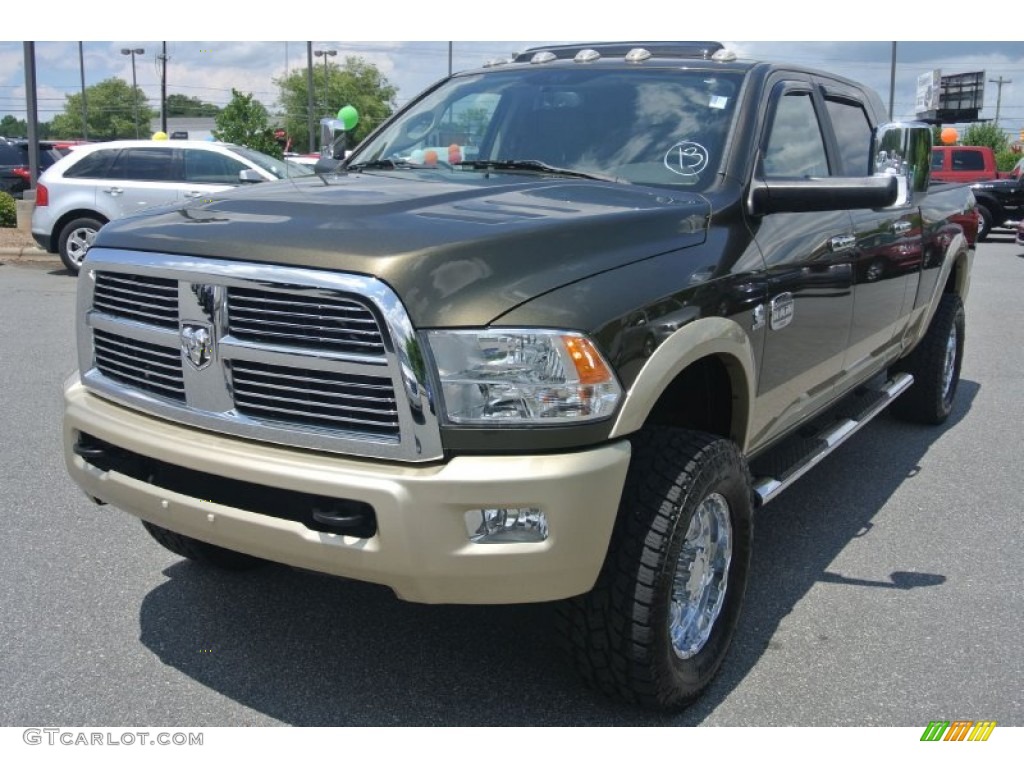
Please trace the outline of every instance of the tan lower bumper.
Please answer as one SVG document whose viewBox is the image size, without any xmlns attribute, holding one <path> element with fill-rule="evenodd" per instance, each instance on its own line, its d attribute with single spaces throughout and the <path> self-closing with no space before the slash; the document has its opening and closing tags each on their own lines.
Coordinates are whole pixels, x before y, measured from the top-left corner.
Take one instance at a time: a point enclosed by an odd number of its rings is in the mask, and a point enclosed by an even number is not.
<svg viewBox="0 0 1024 768">
<path fill-rule="evenodd" d="M 590 450 L 547 456 L 457 457 L 444 464 L 426 467 L 380 464 L 230 438 L 152 418 L 94 396 L 74 377 L 65 388 L 64 441 L 65 459 L 70 475 L 89 494 L 150 522 L 220 546 L 291 565 L 390 586 L 402 598 L 410 601 L 490 604 L 552 600 L 583 593 L 592 587 L 607 549 L 631 450 L 625 440 Z M 103 472 L 72 452 L 80 431 L 148 457 L 210 474 L 268 486 L 367 502 L 376 510 L 378 531 L 372 538 L 362 539 L 313 531 L 300 524 L 168 491 L 114 471 Z M 478 544 L 468 540 L 464 513 L 480 507 L 540 507 L 547 515 L 549 536 L 540 543 Z"/>
</svg>

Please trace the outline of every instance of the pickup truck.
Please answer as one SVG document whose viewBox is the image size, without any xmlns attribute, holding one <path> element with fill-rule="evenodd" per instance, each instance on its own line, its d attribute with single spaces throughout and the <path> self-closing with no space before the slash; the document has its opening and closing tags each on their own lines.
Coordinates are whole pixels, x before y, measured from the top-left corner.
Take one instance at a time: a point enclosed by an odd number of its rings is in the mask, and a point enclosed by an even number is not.
<svg viewBox="0 0 1024 768">
<path fill-rule="evenodd" d="M 1024 219 L 1024 177 L 1017 175 L 1010 178 L 980 182 L 970 185 L 977 202 L 977 212 L 980 218 L 977 239 L 984 240 L 993 228 L 1012 224 Z"/>
<path fill-rule="evenodd" d="M 726 658 L 749 576 L 754 514 L 888 405 L 903 419 L 938 425 L 951 414 L 961 366 L 976 220 L 969 186 L 929 186 L 930 131 L 924 124 L 883 124 L 879 96 L 851 80 L 795 66 L 741 60 L 716 42 L 565 45 L 527 50 L 514 60 L 450 76 L 415 99 L 368 137 L 335 172 L 220 193 L 213 200 L 111 222 L 100 231 L 78 278 L 78 372 L 65 383 L 64 442 L 67 470 L 90 498 L 136 515 L 156 541 L 181 557 L 238 570 L 271 561 L 389 586 L 402 599 L 421 602 L 490 604 L 556 601 L 559 633 L 571 663 L 593 687 L 645 707 L 676 710 L 697 698 Z"/>
<path fill-rule="evenodd" d="M 969 183 L 994 180 L 1000 177 L 994 152 L 989 146 L 940 146 L 932 148 L 932 181 L 940 181 Z"/>
</svg>

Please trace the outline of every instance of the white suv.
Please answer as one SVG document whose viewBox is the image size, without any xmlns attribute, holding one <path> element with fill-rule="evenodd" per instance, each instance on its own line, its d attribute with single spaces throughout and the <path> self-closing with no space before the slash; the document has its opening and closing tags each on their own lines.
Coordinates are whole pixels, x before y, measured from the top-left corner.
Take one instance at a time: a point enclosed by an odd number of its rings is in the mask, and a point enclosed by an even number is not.
<svg viewBox="0 0 1024 768">
<path fill-rule="evenodd" d="M 266 181 L 312 174 L 312 169 L 287 160 L 280 160 L 242 146 L 204 141 L 168 141 L 132 140 L 100 143 L 81 146 L 46 170 L 39 179 L 32 219 L 32 236 L 44 250 L 59 254 L 66 267 L 76 274 L 97 232 L 105 222 L 155 206 L 201 198 L 243 183 Z"/>
</svg>

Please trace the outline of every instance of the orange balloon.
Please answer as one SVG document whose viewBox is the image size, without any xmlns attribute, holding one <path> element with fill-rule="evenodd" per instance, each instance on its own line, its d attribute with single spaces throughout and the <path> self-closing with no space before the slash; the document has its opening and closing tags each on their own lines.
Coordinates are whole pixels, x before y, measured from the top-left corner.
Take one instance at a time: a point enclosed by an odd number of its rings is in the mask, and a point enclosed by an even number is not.
<svg viewBox="0 0 1024 768">
<path fill-rule="evenodd" d="M 956 129 L 952 127 L 942 128 L 940 135 L 941 140 L 945 144 L 954 144 L 958 138 L 958 133 Z"/>
</svg>

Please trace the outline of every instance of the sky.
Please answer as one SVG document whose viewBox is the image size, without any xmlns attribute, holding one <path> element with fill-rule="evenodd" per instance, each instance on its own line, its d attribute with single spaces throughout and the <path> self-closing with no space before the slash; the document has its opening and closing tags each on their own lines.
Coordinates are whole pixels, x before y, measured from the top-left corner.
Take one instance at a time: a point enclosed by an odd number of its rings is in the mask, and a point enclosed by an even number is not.
<svg viewBox="0 0 1024 768">
<path fill-rule="evenodd" d="M 892 63 L 892 42 L 881 37 L 916 37 L 897 41 L 894 118 L 913 119 L 917 77 L 936 68 L 946 75 L 984 70 L 986 81 L 984 118 L 994 119 L 999 101 L 999 126 L 1015 135 L 1024 128 L 1024 42 L 984 40 L 935 42 L 957 25 L 934 20 L 934 11 L 919 19 L 908 10 L 902 17 L 891 2 L 863 0 L 844 18 L 840 5 L 830 5 L 827 18 L 808 15 L 809 6 L 794 0 L 768 3 L 745 0 L 718 2 L 698 14 L 697 6 L 641 0 L 619 5 L 577 5 L 574 9 L 552 10 L 554 3 L 528 0 L 500 4 L 457 0 L 427 7 L 392 0 L 387 7 L 363 2 L 358 9 L 342 3 L 311 4 L 285 18 L 278 3 L 270 14 L 223 12 L 204 10 L 197 4 L 166 7 L 141 19 L 140 4 L 111 0 L 103 3 L 103 20 L 87 21 L 73 3 L 48 3 L 56 12 L 13 21 L 0 33 L 0 114 L 25 118 L 24 40 L 7 40 L 15 34 L 35 41 L 39 118 L 44 121 L 63 111 L 66 95 L 81 91 L 78 42 L 81 37 L 86 86 L 114 76 L 132 82 L 131 57 L 120 54 L 121 48 L 143 48 L 145 53 L 136 57 L 136 79 L 155 109 L 159 107 L 160 79 L 157 58 L 162 42 L 148 38 L 168 36 L 168 93 L 180 93 L 224 106 L 233 88 L 252 94 L 274 113 L 280 95 L 274 81 L 288 70 L 306 67 L 306 41 L 280 38 L 314 36 L 313 48 L 338 50 L 338 58 L 357 55 L 376 65 L 397 89 L 399 106 L 448 73 L 449 40 L 454 71 L 477 67 L 490 60 L 542 43 L 658 38 L 720 40 L 742 57 L 764 58 L 812 66 L 856 79 L 874 88 L 888 104 Z M 225 39 L 208 41 L 190 40 L 198 26 L 207 36 Z M 983 14 L 988 20 L 1001 17 L 998 1 Z M 323 8 L 337 9 L 335 23 Z M 829 39 L 842 28 L 844 40 Z M 618 17 L 612 16 L 606 8 L 620 8 Z M 1012 6 L 1007 3 L 1004 18 L 1010 18 Z"/>
</svg>

